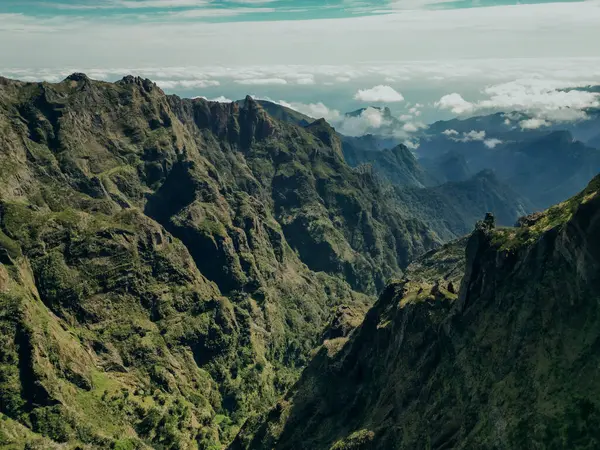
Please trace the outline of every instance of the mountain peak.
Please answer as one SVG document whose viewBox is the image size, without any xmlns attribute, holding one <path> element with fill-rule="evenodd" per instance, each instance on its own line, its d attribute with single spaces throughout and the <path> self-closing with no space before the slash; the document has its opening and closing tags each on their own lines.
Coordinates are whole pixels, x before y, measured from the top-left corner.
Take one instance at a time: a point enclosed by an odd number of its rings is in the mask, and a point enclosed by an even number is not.
<svg viewBox="0 0 600 450">
<path fill-rule="evenodd" d="M 336 131 L 324 118 L 320 118 L 306 126 L 305 129 L 315 136 L 325 144 L 331 147 L 338 156 L 343 159 L 342 146 L 340 139 Z"/>
<path fill-rule="evenodd" d="M 332 126 L 323 118 L 319 118 L 307 126 L 306 128 L 326 127 L 328 129 L 334 130 Z"/>
<path fill-rule="evenodd" d="M 248 110 L 261 110 L 263 109 L 259 102 L 253 97 L 250 95 L 246 95 L 243 102 L 242 108 Z"/>
<path fill-rule="evenodd" d="M 77 72 L 70 75 L 65 78 L 65 81 L 88 82 L 90 82 L 90 80 L 88 76 L 84 73 L 79 73 Z"/>
<path fill-rule="evenodd" d="M 156 90 L 162 93 L 163 92 L 154 82 L 149 79 L 145 79 L 138 76 L 128 75 L 119 80 L 116 84 L 124 86 L 127 85 L 136 85 L 142 88 L 147 92 L 151 92 Z"/>
<path fill-rule="evenodd" d="M 366 110 L 371 109 L 381 112 L 383 117 L 388 119 L 392 117 L 391 111 L 388 107 L 368 106 L 366 107 L 360 108 L 356 110 L 349 112 L 348 112 L 344 115 L 347 117 L 358 117 L 362 115 Z"/>
</svg>

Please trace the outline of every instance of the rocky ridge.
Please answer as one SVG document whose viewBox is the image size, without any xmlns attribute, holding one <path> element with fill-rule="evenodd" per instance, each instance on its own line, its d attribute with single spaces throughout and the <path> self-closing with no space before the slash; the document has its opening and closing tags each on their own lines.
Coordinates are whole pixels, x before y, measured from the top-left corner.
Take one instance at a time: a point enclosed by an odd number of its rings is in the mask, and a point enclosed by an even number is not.
<svg viewBox="0 0 600 450">
<path fill-rule="evenodd" d="M 338 137 L 324 121 L 301 127 L 275 119 L 249 96 L 241 106 L 167 96 L 151 81 L 129 76 L 116 83 L 97 82 L 76 73 L 60 83 L 27 83 L 0 78 L 0 350 L 0 443 L 18 448 L 55 448 L 78 445 L 99 448 L 221 448 L 231 440 L 247 417 L 266 411 L 295 380 L 339 308 L 348 304 L 364 309 L 374 295 L 416 255 L 438 245 L 438 238 L 420 221 L 402 214 L 384 195 L 372 174 L 351 169 L 344 161 Z"/>
</svg>

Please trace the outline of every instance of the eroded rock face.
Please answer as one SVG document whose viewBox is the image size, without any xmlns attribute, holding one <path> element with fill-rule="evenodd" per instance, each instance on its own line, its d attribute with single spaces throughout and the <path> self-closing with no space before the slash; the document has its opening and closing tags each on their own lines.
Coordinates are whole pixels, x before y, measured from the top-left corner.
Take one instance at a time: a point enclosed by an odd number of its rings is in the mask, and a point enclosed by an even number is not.
<svg viewBox="0 0 600 450">
<path fill-rule="evenodd" d="M 56 442 L 101 447 L 214 448 L 229 443 L 247 417 L 267 410 L 296 379 L 339 304 L 363 308 L 388 278 L 400 273 L 413 256 L 438 245 L 437 239 L 422 222 L 402 216 L 373 180 L 345 165 L 333 130 L 326 123 L 307 129 L 273 119 L 250 97 L 241 106 L 166 96 L 152 81 L 130 76 L 116 83 L 96 82 L 79 73 L 58 84 L 0 81 L 0 330 L 0 414 L 0 430 L 24 443 L 40 440 L 42 448 L 51 448 Z M 326 247 L 326 263 L 319 261 L 319 252 Z"/>
<path fill-rule="evenodd" d="M 419 449 L 424 448 L 594 448 L 600 440 L 600 387 L 598 383 L 600 356 L 596 344 L 600 336 L 600 256 L 598 242 L 600 235 L 600 177 L 596 177 L 584 192 L 536 217 L 531 226 L 510 229 L 479 225 L 467 241 L 463 275 L 454 269 L 460 262 L 447 247 L 429 254 L 409 269 L 407 278 L 389 286 L 344 347 L 333 354 L 324 348 L 304 372 L 300 381 L 263 421 L 250 422 L 237 438 L 234 448 L 318 449 L 359 448 Z M 447 284 L 463 276 L 459 296 L 453 295 Z"/>
</svg>

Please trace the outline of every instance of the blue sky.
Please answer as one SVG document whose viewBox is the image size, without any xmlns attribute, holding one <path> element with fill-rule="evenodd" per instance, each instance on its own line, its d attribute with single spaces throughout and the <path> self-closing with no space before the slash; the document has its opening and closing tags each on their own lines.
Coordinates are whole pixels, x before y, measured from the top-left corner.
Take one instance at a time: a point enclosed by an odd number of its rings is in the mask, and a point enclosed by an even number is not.
<svg viewBox="0 0 600 450">
<path fill-rule="evenodd" d="M 407 128 L 458 114 L 471 115 L 495 110 L 520 109 L 534 112 L 549 120 L 578 117 L 579 111 L 593 99 L 561 94 L 560 88 L 584 84 L 600 84 L 600 1 L 484 0 L 249 0 L 227 1 L 195 0 L 0 0 L 0 75 L 31 81 L 59 81 L 73 71 L 84 71 L 96 79 L 115 80 L 130 73 L 153 79 L 168 93 L 224 99 L 242 98 L 246 93 L 279 101 L 308 113 L 335 121 L 343 112 L 370 104 L 390 107 L 396 115 L 413 124 Z"/>
<path fill-rule="evenodd" d="M 345 18 L 376 14 L 384 14 L 406 9 L 461 9 L 479 7 L 506 5 L 553 3 L 558 0 L 381 0 L 239 0 L 235 1 L 227 0 L 76 0 L 4 0 L 0 5 L 0 13 L 23 14 L 38 17 L 69 17 L 140 21 L 183 21 L 226 22 L 283 20 L 312 20 L 328 18 Z M 565 2 L 576 2 L 581 0 L 561 0 Z"/>
</svg>

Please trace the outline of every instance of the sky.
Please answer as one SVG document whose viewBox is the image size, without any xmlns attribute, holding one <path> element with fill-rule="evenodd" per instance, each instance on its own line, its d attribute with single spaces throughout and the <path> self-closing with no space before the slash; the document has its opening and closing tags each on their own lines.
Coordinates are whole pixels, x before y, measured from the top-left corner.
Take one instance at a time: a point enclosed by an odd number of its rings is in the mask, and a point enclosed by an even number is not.
<svg viewBox="0 0 600 450">
<path fill-rule="evenodd" d="M 247 94 L 276 101 L 310 115 L 340 122 L 345 112 L 367 106 L 386 106 L 412 130 L 439 119 L 480 114 L 500 110 L 519 110 L 533 114 L 541 124 L 561 120 L 577 120 L 588 106 L 597 106 L 598 95 L 564 89 L 569 87 L 600 83 L 600 0 L 551 2 L 542 0 L 521 1 L 497 0 L 237 0 L 1 0 L 0 9 L 0 75 L 27 81 L 59 81 L 74 71 L 86 72 L 92 78 L 112 81 L 131 73 L 152 79 L 167 92 L 187 97 L 202 96 L 223 101 L 242 98 Z M 364 121 L 376 125 L 379 119 L 371 114 Z"/>
</svg>

